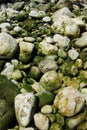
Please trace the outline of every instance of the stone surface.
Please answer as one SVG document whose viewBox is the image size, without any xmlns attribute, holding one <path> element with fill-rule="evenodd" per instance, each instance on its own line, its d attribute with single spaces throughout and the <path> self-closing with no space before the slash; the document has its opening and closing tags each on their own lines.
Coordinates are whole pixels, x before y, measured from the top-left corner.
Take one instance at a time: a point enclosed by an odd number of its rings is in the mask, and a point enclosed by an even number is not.
<svg viewBox="0 0 87 130">
<path fill-rule="evenodd" d="M 12 36 L 7 33 L 2 32 L 1 34 L 0 32 L 0 57 L 1 59 L 6 58 L 4 59 L 12 58 L 15 54 L 17 51 L 17 49 L 18 45 L 16 41 Z"/>
<path fill-rule="evenodd" d="M 67 117 L 70 117 L 75 115 L 76 114 L 83 108 L 84 104 L 84 98 L 83 98 L 81 93 L 76 89 L 72 87 L 65 87 L 67 88 L 60 89 L 60 90 L 56 96 L 54 100 L 54 104 L 59 110 L 61 114 Z"/>
<path fill-rule="evenodd" d="M 40 113 L 36 113 L 34 116 L 34 118 L 35 126 L 41 130 L 48 130 L 49 128 L 49 120 L 46 115 Z M 44 124 L 44 125 L 43 126 L 43 124 Z"/>
<path fill-rule="evenodd" d="M 28 93 L 24 94 L 20 94 L 15 97 L 15 109 L 16 117 L 20 127 L 25 127 L 29 124 L 31 120 L 35 109 L 36 97 L 31 93 Z"/>
</svg>

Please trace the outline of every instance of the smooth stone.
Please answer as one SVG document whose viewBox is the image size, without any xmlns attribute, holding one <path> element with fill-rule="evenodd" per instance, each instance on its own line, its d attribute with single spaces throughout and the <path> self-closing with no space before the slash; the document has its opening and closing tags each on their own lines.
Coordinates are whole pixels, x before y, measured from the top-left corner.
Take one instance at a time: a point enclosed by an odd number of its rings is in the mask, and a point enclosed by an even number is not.
<svg viewBox="0 0 87 130">
<path fill-rule="evenodd" d="M 29 42 L 34 42 L 35 40 L 35 38 L 31 37 L 24 37 L 24 41 Z"/>
<path fill-rule="evenodd" d="M 50 22 L 51 21 L 51 17 L 47 16 L 45 16 L 45 18 L 44 16 L 42 20 L 45 22 Z"/>
<path fill-rule="evenodd" d="M 34 94 L 30 93 L 26 93 L 24 94 L 18 94 L 15 98 L 15 111 L 16 117 L 20 127 L 26 127 L 30 122 L 32 118 L 35 108 L 36 98 Z"/>
<path fill-rule="evenodd" d="M 48 130 L 49 128 L 49 120 L 47 116 L 41 113 L 37 113 L 34 115 L 34 119 L 35 125 L 38 129 L 43 130 Z"/>
<path fill-rule="evenodd" d="M 10 34 L 3 32 L 1 33 L 0 34 L 0 59 L 5 58 L 5 59 L 12 58 L 14 56 L 17 51 L 18 45 L 16 41 Z"/>
<path fill-rule="evenodd" d="M 13 30 L 18 33 L 22 32 L 22 28 L 19 26 L 15 26 Z"/>
<path fill-rule="evenodd" d="M 31 10 L 29 14 L 29 16 L 36 18 L 41 18 L 45 16 L 46 15 L 44 11 L 35 10 Z"/>
<path fill-rule="evenodd" d="M 45 114 L 48 113 L 52 113 L 52 106 L 50 105 L 45 105 L 41 108 L 41 112 Z"/>
</svg>

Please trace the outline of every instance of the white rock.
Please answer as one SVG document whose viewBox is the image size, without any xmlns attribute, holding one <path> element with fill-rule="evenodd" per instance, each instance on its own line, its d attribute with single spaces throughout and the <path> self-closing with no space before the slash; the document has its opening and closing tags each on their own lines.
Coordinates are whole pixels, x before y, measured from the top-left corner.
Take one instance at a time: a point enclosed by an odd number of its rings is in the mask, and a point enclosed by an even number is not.
<svg viewBox="0 0 87 130">
<path fill-rule="evenodd" d="M 34 42 L 35 40 L 35 38 L 31 37 L 24 37 L 24 41 L 29 42 Z"/>
<path fill-rule="evenodd" d="M 35 125 L 38 129 L 43 130 L 48 130 L 49 128 L 49 120 L 47 116 L 43 114 L 39 113 L 37 113 L 34 115 L 34 119 Z"/>
<path fill-rule="evenodd" d="M 42 20 L 45 22 L 50 22 L 51 21 L 51 17 L 47 16 L 45 16 L 45 18 L 44 16 Z"/>
<path fill-rule="evenodd" d="M 20 127 L 26 127 L 30 122 L 33 115 L 33 113 L 35 109 L 36 97 L 31 93 L 27 93 L 25 94 L 18 94 L 15 98 L 15 109 L 16 117 Z"/>
<path fill-rule="evenodd" d="M 61 48 L 65 48 L 69 46 L 70 40 L 68 37 L 60 35 L 61 34 L 55 34 L 53 37 L 53 41 L 59 44 L 57 45 Z"/>
<path fill-rule="evenodd" d="M 40 18 L 45 16 L 45 12 L 43 11 L 35 10 L 31 10 L 29 14 L 29 16 L 37 18 Z"/>
<path fill-rule="evenodd" d="M 1 33 L 0 34 L 0 58 L 12 58 L 17 50 L 18 45 L 15 39 L 10 35 L 7 33 L 3 32 Z"/>
<path fill-rule="evenodd" d="M 17 16 L 19 13 L 20 12 L 11 8 L 7 8 L 6 11 L 8 18 L 10 18 L 17 17 Z"/>
<path fill-rule="evenodd" d="M 59 16 L 56 21 L 55 20 L 51 27 L 54 32 L 60 34 L 71 37 L 78 37 L 80 34 L 80 29 L 78 25 L 72 20 L 73 19 L 65 15 L 61 15 L 63 16 Z"/>
<path fill-rule="evenodd" d="M 22 32 L 22 28 L 20 26 L 16 26 L 16 28 L 15 26 L 13 30 L 18 33 Z"/>
<path fill-rule="evenodd" d="M 50 105 L 46 105 L 41 108 L 41 112 L 45 114 L 46 113 L 52 113 L 52 106 Z"/>
<path fill-rule="evenodd" d="M 57 20 L 60 16 L 65 15 L 71 17 L 73 16 L 70 10 L 66 7 L 63 8 L 58 10 L 54 13 L 53 12 L 52 18 L 54 22 L 57 21 Z"/>
<path fill-rule="evenodd" d="M 13 78 L 12 77 L 12 74 L 14 69 L 14 65 L 10 64 L 4 69 L 3 70 L 2 72 L 1 70 L 1 75 L 3 75 L 7 77 L 9 79 Z"/>
<path fill-rule="evenodd" d="M 68 56 L 73 60 L 76 60 L 78 58 L 79 54 L 73 47 L 72 50 L 71 48 L 68 52 Z"/>
<path fill-rule="evenodd" d="M 82 95 L 78 90 L 74 88 L 69 86 L 70 87 L 67 87 L 60 89 L 54 100 L 54 104 L 58 109 L 63 116 L 71 117 L 78 113 L 83 107 L 85 102 L 85 101 Z"/>
<path fill-rule="evenodd" d="M 10 23 L 5 22 L 0 24 L 1 32 L 8 32 L 9 28 L 11 27 Z"/>
<path fill-rule="evenodd" d="M 43 41 L 39 43 L 39 47 L 38 52 L 40 49 L 40 53 L 46 55 L 53 54 L 57 54 L 58 50 L 58 48 L 54 45 L 46 43 Z"/>
</svg>

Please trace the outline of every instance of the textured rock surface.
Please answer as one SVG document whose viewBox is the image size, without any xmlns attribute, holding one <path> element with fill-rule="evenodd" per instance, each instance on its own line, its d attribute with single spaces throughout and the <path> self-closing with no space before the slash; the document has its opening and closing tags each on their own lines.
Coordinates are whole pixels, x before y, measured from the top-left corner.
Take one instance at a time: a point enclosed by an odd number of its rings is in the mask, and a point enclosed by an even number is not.
<svg viewBox="0 0 87 130">
<path fill-rule="evenodd" d="M 21 127 L 26 127 L 30 122 L 33 115 L 33 114 L 35 107 L 36 99 L 34 95 L 30 93 L 25 93 L 27 94 L 20 94 L 15 97 L 15 109 L 16 117 L 18 121 L 20 127 L 23 126 Z"/>
<path fill-rule="evenodd" d="M 84 99 L 81 94 L 78 90 L 73 88 L 74 87 L 68 87 L 61 89 L 57 95 L 56 96 L 54 100 L 54 104 L 59 110 L 61 114 L 65 116 L 70 117 L 76 114 L 81 110 L 84 105 Z"/>
<path fill-rule="evenodd" d="M 0 32 L 0 58 L 6 58 L 4 59 L 12 58 L 15 54 L 17 50 L 18 45 L 16 41 L 12 36 L 7 33 L 2 32 L 1 34 Z"/>
</svg>

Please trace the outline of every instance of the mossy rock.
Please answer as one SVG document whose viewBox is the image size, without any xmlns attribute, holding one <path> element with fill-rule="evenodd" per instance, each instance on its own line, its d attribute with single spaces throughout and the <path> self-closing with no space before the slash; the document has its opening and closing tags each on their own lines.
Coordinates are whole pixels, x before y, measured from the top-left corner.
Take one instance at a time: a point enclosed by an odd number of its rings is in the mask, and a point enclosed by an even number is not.
<svg viewBox="0 0 87 130">
<path fill-rule="evenodd" d="M 15 85 L 9 80 L 5 77 L 1 75 L 0 76 L 0 130 L 6 130 L 14 124 L 15 115 L 14 106 L 14 99 L 16 95 L 20 93 L 19 88 Z"/>
</svg>

